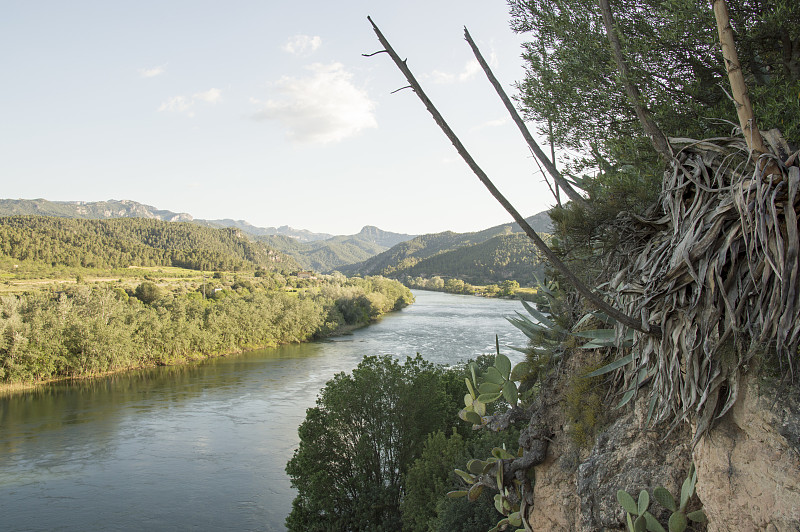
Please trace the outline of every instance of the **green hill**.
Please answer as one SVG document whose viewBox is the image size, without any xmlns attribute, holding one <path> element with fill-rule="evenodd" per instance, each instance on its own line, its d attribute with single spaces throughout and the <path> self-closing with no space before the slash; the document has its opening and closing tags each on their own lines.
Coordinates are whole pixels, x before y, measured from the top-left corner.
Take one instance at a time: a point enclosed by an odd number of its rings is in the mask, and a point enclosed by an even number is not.
<svg viewBox="0 0 800 532">
<path fill-rule="evenodd" d="M 19 199 L 0 199 L 0 216 L 30 215 L 66 218 L 106 220 L 121 218 L 140 218 L 178 222 L 188 222 L 204 228 L 237 230 L 248 238 L 285 253 L 297 260 L 297 267 L 322 272 L 332 271 L 344 265 L 361 262 L 399 243 L 410 239 L 415 236 L 384 231 L 374 226 L 366 226 L 356 235 L 337 236 L 295 229 L 288 226 L 262 228 L 254 226 L 246 221 L 229 219 L 211 220 L 195 219 L 189 214 L 162 210 L 130 200 L 111 200 L 98 202 L 33 200 Z"/>
<path fill-rule="evenodd" d="M 431 277 L 436 275 L 446 278 L 458 278 L 473 284 L 497 283 L 507 279 L 512 279 L 524 284 L 535 282 L 534 274 L 538 269 L 539 257 L 531 242 L 516 224 L 503 224 L 479 232 L 465 233 L 447 232 L 423 235 L 399 244 L 360 263 L 341 267 L 340 271 L 347 275 L 373 275 L 377 274 L 398 278 L 409 276 Z M 545 232 L 550 230 L 549 217 L 543 212 L 528 219 L 537 231 Z"/>
<path fill-rule="evenodd" d="M 290 237 L 280 235 L 258 236 L 256 240 L 293 257 L 303 268 L 321 272 L 327 272 L 335 270 L 345 265 L 361 262 L 387 249 L 385 246 L 366 241 L 354 236 L 338 236 L 322 241 L 303 242 Z"/>
<path fill-rule="evenodd" d="M 190 223 L 174 222 L 143 218 L 119 218 L 103 220 L 36 216 L 0 216 L 0 254 L 19 260 L 34 260 L 57 265 L 103 268 L 114 268 L 132 266 L 177 266 L 194 269 L 232 270 L 241 268 L 252 269 L 259 267 L 274 270 L 296 270 L 300 267 L 293 259 L 261 243 L 251 241 L 239 229 L 212 229 Z"/>
<path fill-rule="evenodd" d="M 515 280 L 524 285 L 530 285 L 536 282 L 535 274 L 541 270 L 541 261 L 540 256 L 530 239 L 521 233 L 492 237 L 484 242 L 443 252 L 421 260 L 412 266 L 395 271 L 406 276 L 430 278 L 434 276 L 459 279 L 474 285 L 482 285 L 498 283 L 504 280 Z"/>
</svg>

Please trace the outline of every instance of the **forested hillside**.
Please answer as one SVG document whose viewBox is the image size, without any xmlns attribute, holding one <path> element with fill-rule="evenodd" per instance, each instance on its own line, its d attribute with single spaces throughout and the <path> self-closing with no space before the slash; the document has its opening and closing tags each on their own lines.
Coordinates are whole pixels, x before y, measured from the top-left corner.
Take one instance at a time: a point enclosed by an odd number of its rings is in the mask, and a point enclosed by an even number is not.
<svg viewBox="0 0 800 532">
<path fill-rule="evenodd" d="M 494 237 L 484 242 L 442 252 L 422 260 L 412 265 L 386 274 L 394 276 L 420 276 L 427 279 L 436 276 L 459 279 L 472 284 L 482 285 L 496 283 L 506 280 L 514 280 L 523 285 L 533 285 L 536 281 L 536 274 L 541 272 L 543 266 L 540 255 L 527 237 L 522 233 Z"/>
<path fill-rule="evenodd" d="M 340 268 L 343 273 L 350 275 L 354 274 L 371 275 L 377 274 L 400 278 L 408 276 L 437 276 L 460 279 L 475 284 L 500 282 L 507 279 L 513 279 L 523 283 L 534 283 L 535 274 L 539 269 L 539 256 L 530 242 L 521 232 L 517 224 L 503 224 L 479 232 L 463 233 L 447 232 L 423 235 L 397 245 L 386 251 L 357 264 Z M 543 212 L 528 219 L 539 231 L 550 229 L 549 219 Z"/>
<path fill-rule="evenodd" d="M 104 220 L 92 220 L 34 216 L 0 217 L 0 254 L 19 260 L 34 260 L 54 265 L 77 266 L 93 268 L 115 268 L 131 266 L 177 266 L 194 269 L 219 270 L 255 269 L 259 267 L 272 270 L 295 270 L 300 267 L 293 259 L 261 243 L 252 242 L 237 229 L 211 229 L 188 223 L 180 223 L 141 218 L 123 218 Z"/>
<path fill-rule="evenodd" d="M 243 220 L 226 219 L 212 220 L 195 219 L 189 214 L 157 209 L 151 206 L 128 200 L 111 200 L 98 202 L 33 200 L 13 199 L 0 199 L 0 216 L 30 215 L 69 218 L 103 220 L 122 218 L 140 218 L 179 222 L 188 222 L 208 229 L 235 229 L 251 240 L 257 240 L 294 258 L 301 268 L 322 272 L 330 272 L 344 265 L 361 262 L 401 242 L 409 240 L 415 236 L 385 231 L 373 226 L 364 226 L 358 234 L 336 236 L 283 226 L 279 227 L 257 227 Z"/>
<path fill-rule="evenodd" d="M 50 201 L 43 199 L 28 200 L 24 199 L 0 199 L 0 216 L 27 215 L 52 216 L 70 218 L 100 219 L 121 218 L 149 218 L 167 221 L 193 221 L 192 215 L 159 209 L 130 200 L 113 200 L 94 202 L 72 201 Z"/>
</svg>

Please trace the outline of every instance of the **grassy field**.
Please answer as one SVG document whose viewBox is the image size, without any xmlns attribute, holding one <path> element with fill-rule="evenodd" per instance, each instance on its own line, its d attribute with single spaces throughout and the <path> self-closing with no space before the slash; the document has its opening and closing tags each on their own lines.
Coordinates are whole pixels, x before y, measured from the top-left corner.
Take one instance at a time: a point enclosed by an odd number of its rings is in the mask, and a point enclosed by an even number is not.
<svg viewBox="0 0 800 532">
<path fill-rule="evenodd" d="M 195 289 L 201 287 L 204 281 L 210 284 L 218 280 L 213 278 L 215 272 L 204 272 L 177 267 L 159 266 L 151 267 L 139 266 L 106 270 L 101 269 L 56 267 L 31 262 L 2 259 L 0 263 L 0 295 L 18 294 L 39 290 L 59 290 L 66 286 L 78 283 L 114 285 L 126 289 L 132 289 L 145 280 L 153 282 L 162 287 L 173 290 L 182 288 Z M 220 272 L 227 278 L 254 280 L 254 272 Z"/>
</svg>

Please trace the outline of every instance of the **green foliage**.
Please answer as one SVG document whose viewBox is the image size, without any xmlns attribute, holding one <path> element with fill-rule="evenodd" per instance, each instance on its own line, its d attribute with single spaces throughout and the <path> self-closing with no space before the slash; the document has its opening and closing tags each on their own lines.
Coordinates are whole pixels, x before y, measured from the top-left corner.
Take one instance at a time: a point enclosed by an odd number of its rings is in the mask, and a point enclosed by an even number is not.
<svg viewBox="0 0 800 532">
<path fill-rule="evenodd" d="M 565 406 L 564 412 L 568 423 L 567 433 L 575 444 L 581 448 L 589 448 L 593 442 L 596 431 L 603 421 L 605 409 L 603 401 L 606 390 L 601 384 L 602 378 L 586 378 L 582 375 L 572 374 L 568 378 L 564 394 Z M 592 365 L 588 369 L 592 369 Z"/>
<path fill-rule="evenodd" d="M 638 500 L 634 501 L 630 494 L 623 490 L 618 490 L 616 495 L 619 503 L 626 510 L 626 518 L 627 528 L 629 532 L 645 532 L 645 530 L 652 532 L 665 532 L 662 526 L 648 510 L 650 503 L 650 498 L 648 492 L 643 489 L 639 494 Z"/>
<path fill-rule="evenodd" d="M 489 489 L 480 493 L 473 491 L 473 501 L 444 496 L 449 492 L 464 487 L 463 473 L 455 469 L 463 466 L 471 456 L 485 456 L 491 454 L 493 449 L 500 449 L 506 446 L 515 446 L 520 432 L 512 428 L 503 432 L 479 431 L 469 431 L 463 436 L 456 432 L 446 437 L 442 432 L 429 436 L 422 454 L 414 463 L 404 481 L 405 497 L 402 505 L 404 530 L 423 532 L 433 530 L 445 532 L 454 530 L 484 532 L 497 523 L 497 515 Z"/>
<path fill-rule="evenodd" d="M 436 518 L 438 501 L 451 489 L 452 482 L 451 475 L 455 467 L 464 460 L 465 445 L 463 437 L 455 431 L 448 437 L 441 430 L 428 435 L 423 451 L 410 468 L 404 479 L 405 495 L 401 504 L 401 508 L 404 530 L 419 532 L 427 532 L 430 521 Z"/>
<path fill-rule="evenodd" d="M 141 282 L 131 298 L 121 287 L 74 285 L 59 292 L 43 291 L 16 296 L 0 296 L 0 382 L 28 382 L 69 377 L 87 376 L 105 372 L 157 364 L 171 364 L 185 360 L 255 348 L 305 341 L 334 333 L 344 325 L 338 306 L 346 305 L 349 299 L 365 297 L 373 302 L 371 315 L 401 308 L 413 300 L 409 290 L 396 281 L 378 278 L 330 280 L 316 290 L 297 295 L 270 288 L 275 279 L 265 278 L 262 285 L 239 291 L 225 289 L 215 293 L 213 298 L 203 299 L 201 292 L 164 291 L 150 281 Z M 367 324 L 369 317 L 352 325 Z"/>
<path fill-rule="evenodd" d="M 502 297 L 509 297 L 513 296 L 520 287 L 519 281 L 511 280 L 504 280 L 500 285 L 500 290 L 499 295 Z"/>
<path fill-rule="evenodd" d="M 135 297 L 146 304 L 151 304 L 161 297 L 162 293 L 160 288 L 154 283 L 150 281 L 145 281 L 137 286 L 134 293 Z"/>
<path fill-rule="evenodd" d="M 193 269 L 238 270 L 244 268 L 253 269 L 257 266 L 273 270 L 296 269 L 296 262 L 262 244 L 251 242 L 241 231 L 233 229 L 212 229 L 188 223 L 166 222 L 152 219 L 132 218 L 101 220 L 88 220 L 31 216 L 0 217 L 0 255 L 20 260 L 33 260 L 55 265 L 92 268 L 119 268 L 133 266 L 179 266 Z"/>
<path fill-rule="evenodd" d="M 497 512 L 493 501 L 488 492 L 483 492 L 476 501 L 471 501 L 466 498 L 441 498 L 437 504 L 437 516 L 430 524 L 428 529 L 437 532 L 450 532 L 454 531 L 465 532 L 485 532 L 495 526 L 497 521 Z"/>
<path fill-rule="evenodd" d="M 688 474 L 682 485 L 679 502 L 677 504 L 671 493 L 663 487 L 658 487 L 653 490 L 653 498 L 662 506 L 671 512 L 668 522 L 668 532 L 683 532 L 687 528 L 689 521 L 700 523 L 706 523 L 706 518 L 702 509 L 692 511 L 687 513 L 687 506 L 695 491 L 697 476 L 693 463 Z M 638 502 L 634 502 L 630 494 L 623 490 L 617 490 L 617 500 L 626 512 L 627 525 L 629 532 L 642 532 L 646 530 L 652 532 L 666 532 L 664 528 L 648 510 L 650 499 L 648 492 L 643 489 L 639 495 Z"/>
<path fill-rule="evenodd" d="M 481 376 L 481 380 L 477 378 L 477 364 L 472 361 L 469 365 L 470 376 L 464 379 L 468 392 L 464 397 L 464 407 L 458 413 L 460 419 L 472 423 L 474 428 L 478 428 L 486 423 L 486 417 L 487 405 L 503 398 L 511 407 L 516 407 L 519 397 L 519 391 L 515 382 L 524 379 L 530 372 L 530 366 L 528 362 L 520 362 L 512 369 L 510 359 L 499 352 L 499 344 L 496 337 L 497 351 L 493 365 L 488 367 Z"/>
<path fill-rule="evenodd" d="M 455 499 L 466 497 L 470 502 L 474 502 L 483 494 L 486 487 L 500 491 L 494 497 L 494 506 L 497 511 L 504 516 L 489 532 L 496 532 L 500 530 L 505 530 L 509 527 L 515 527 L 521 531 L 522 521 L 519 501 L 523 499 L 522 490 L 522 483 L 516 478 L 507 483 L 504 478 L 504 461 L 513 460 L 522 455 L 522 448 L 515 454 L 507 452 L 505 444 L 501 447 L 494 447 L 491 451 L 491 455 L 485 460 L 472 459 L 467 464 L 468 472 L 456 469 L 455 472 L 467 486 L 467 489 L 461 489 L 448 492 L 447 497 Z"/>
<path fill-rule="evenodd" d="M 550 120 L 557 145 L 584 150 L 590 144 L 595 159 L 591 164 L 602 169 L 603 162 L 627 160 L 639 168 L 646 168 L 652 153 L 625 93 L 611 55 L 597 3 L 586 0 L 533 1 L 513 0 L 511 4 L 512 27 L 530 40 L 524 47 L 528 72 L 521 86 L 524 105 L 529 117 L 546 125 Z M 613 5 L 617 26 L 635 83 L 640 90 L 643 102 L 667 136 L 701 138 L 727 135 L 730 123 L 736 121 L 735 108 L 722 88 L 728 85 L 719 48 L 715 21 L 709 4 L 698 0 L 626 0 Z M 800 43 L 794 23 L 800 13 L 797 3 L 785 0 L 747 0 L 731 6 L 732 22 L 737 34 L 740 61 L 752 93 L 758 94 L 760 87 L 789 82 L 796 84 L 800 78 Z M 781 99 L 774 111 L 784 113 L 786 123 L 794 125 L 799 122 L 798 108 L 785 105 L 798 97 L 797 89 L 790 99 Z M 757 121 L 764 130 L 779 126 L 774 117 L 754 100 Z M 797 145 L 800 138 L 791 135 L 786 138 Z"/>
<path fill-rule="evenodd" d="M 454 399 L 444 392 L 445 371 L 419 358 L 408 358 L 403 366 L 389 356 L 365 357 L 351 375 L 340 373 L 327 383 L 317 399 L 317 406 L 308 410 L 306 419 L 299 429 L 300 445 L 285 469 L 298 493 L 286 522 L 288 530 L 396 530 L 401 519 L 402 481 L 412 464 L 422 453 L 429 434 L 447 427 L 451 411 L 455 408 Z"/>
</svg>

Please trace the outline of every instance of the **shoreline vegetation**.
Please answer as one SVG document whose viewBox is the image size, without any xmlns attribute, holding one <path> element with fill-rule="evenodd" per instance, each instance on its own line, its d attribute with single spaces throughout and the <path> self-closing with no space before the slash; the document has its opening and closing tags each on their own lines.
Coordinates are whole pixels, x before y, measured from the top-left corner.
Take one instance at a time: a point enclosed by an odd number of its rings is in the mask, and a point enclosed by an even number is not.
<svg viewBox="0 0 800 532">
<path fill-rule="evenodd" d="M 347 278 L 341 274 L 315 275 L 309 272 L 281 273 L 260 269 L 253 272 L 206 272 L 173 267 L 138 267 L 115 271 L 70 270 L 69 274 L 37 271 L 35 276 L 28 264 L 0 265 L 0 397 L 59 381 L 104 377 L 115 373 L 164 365 L 180 365 L 246 351 L 308 341 L 345 334 L 373 322 L 385 314 L 413 303 L 413 295 L 402 283 L 378 276 Z"/>
<path fill-rule="evenodd" d="M 450 278 L 446 280 L 439 276 L 434 276 L 430 278 L 416 277 L 408 277 L 403 280 L 403 284 L 409 288 L 455 294 L 494 298 L 519 299 L 534 301 L 538 289 L 529 287 L 522 287 L 516 280 L 504 280 L 498 284 L 480 285 L 474 285 L 456 278 Z"/>
</svg>

